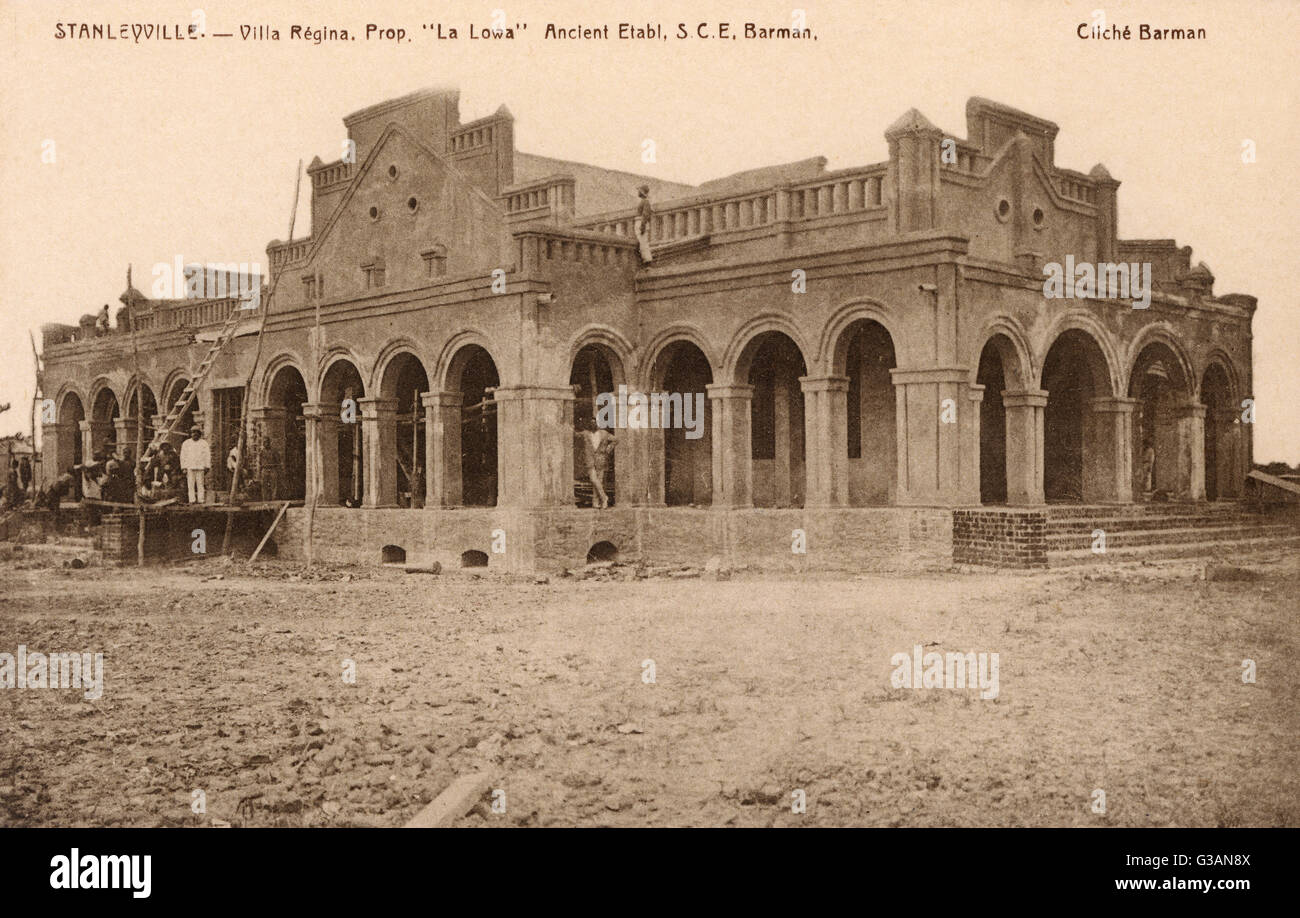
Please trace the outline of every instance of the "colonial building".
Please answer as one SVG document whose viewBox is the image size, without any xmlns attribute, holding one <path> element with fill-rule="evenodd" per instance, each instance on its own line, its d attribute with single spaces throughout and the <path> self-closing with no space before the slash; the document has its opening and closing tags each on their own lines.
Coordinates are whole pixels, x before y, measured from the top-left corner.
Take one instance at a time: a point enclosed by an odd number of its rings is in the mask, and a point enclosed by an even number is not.
<svg viewBox="0 0 1300 918">
<path fill-rule="evenodd" d="M 462 124 L 456 91 L 426 90 L 345 117 L 356 157 L 311 164 L 311 235 L 266 247 L 276 293 L 252 310 L 202 383 L 193 419 L 206 428 L 217 457 L 234 441 L 263 308 L 270 311 L 247 407 L 254 434 L 278 441 L 287 461 L 280 497 L 300 501 L 320 487 L 312 539 L 317 558 L 380 557 L 381 550 L 482 561 L 514 571 L 580 564 L 593 546 L 660 558 L 909 567 L 988 559 L 969 551 L 971 526 L 1015 564 L 1023 528 L 1040 538 L 1047 506 L 1218 501 L 1239 496 L 1252 456 L 1242 403 L 1251 396 L 1251 296 L 1214 294 L 1212 272 L 1172 239 L 1120 239 L 1116 218 L 1118 183 L 1101 164 L 1081 173 L 1055 163 L 1056 124 L 980 98 L 968 101 L 964 139 L 910 110 L 887 129 L 889 161 L 832 172 L 821 157 L 759 169 L 692 186 L 517 151 L 510 111 Z M 234 298 L 158 300 L 128 288 L 121 301 L 135 310 L 140 376 L 134 377 L 130 335 L 87 326 L 45 326 L 45 381 L 57 415 L 44 429 L 47 477 L 107 444 L 133 444 L 137 412 L 155 424 L 194 377 L 214 331 L 239 303 Z M 607 510 L 586 509 L 580 431 L 592 427 L 596 395 L 625 391 L 703 396 L 703 426 L 616 428 Z M 1044 295 L 1050 265 L 1132 265 L 1134 285 L 1149 264 L 1150 298 L 1075 287 L 1068 298 Z M 633 225 L 639 185 L 650 187 L 652 263 L 641 265 Z M 277 535 L 281 556 L 304 552 L 307 511 L 295 506 Z"/>
</svg>

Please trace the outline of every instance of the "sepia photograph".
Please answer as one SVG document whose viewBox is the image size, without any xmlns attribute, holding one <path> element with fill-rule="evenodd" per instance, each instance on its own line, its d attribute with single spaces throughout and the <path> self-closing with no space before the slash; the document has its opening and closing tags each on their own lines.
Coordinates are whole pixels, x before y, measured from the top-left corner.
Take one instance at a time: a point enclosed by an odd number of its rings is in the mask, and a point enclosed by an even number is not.
<svg viewBox="0 0 1300 918">
<path fill-rule="evenodd" d="M 1300 305 L 1297 301 L 1300 4 L 1291 0 L 908 2 L 490 0 L 0 2 L 0 164 L 5 188 L 0 323 L 0 839 L 25 851 L 17 887 L 165 901 L 200 850 L 251 870 L 286 846 L 312 870 L 341 870 L 346 830 L 416 828 L 854 828 L 865 846 L 932 845 L 1081 845 L 1069 883 L 1087 897 L 1192 892 L 1239 904 L 1277 830 L 1300 826 Z M 363 847 L 406 848 L 409 835 L 361 834 Z M 925 866 L 902 860 L 898 881 L 925 882 Z M 741 835 L 758 852 L 786 836 Z"/>
</svg>

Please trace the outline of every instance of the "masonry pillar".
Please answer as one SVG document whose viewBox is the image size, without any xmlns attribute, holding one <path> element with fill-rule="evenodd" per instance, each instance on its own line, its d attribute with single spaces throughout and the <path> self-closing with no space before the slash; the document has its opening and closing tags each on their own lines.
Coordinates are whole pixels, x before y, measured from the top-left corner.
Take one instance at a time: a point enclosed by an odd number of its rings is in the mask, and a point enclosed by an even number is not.
<svg viewBox="0 0 1300 918">
<path fill-rule="evenodd" d="M 498 506 L 523 507 L 573 506 L 573 427 L 574 395 L 571 387 L 509 386 L 496 388 L 498 435 Z"/>
<path fill-rule="evenodd" d="M 1047 390 L 1028 389 L 1024 390 L 1004 390 L 1001 394 L 1005 411 L 1006 427 L 1006 465 L 1007 499 L 1009 505 L 1038 505 L 1044 503 L 1044 413 L 1048 398 Z"/>
<path fill-rule="evenodd" d="M 952 506 L 978 502 L 978 478 L 972 493 L 969 481 L 964 480 L 962 457 L 964 450 L 978 450 L 978 441 L 970 442 L 971 425 L 962 417 L 979 406 L 972 406 L 969 396 L 969 373 L 965 368 L 940 367 L 923 369 L 895 369 L 890 372 L 895 386 L 898 464 L 897 503 L 901 505 L 929 505 Z"/>
<path fill-rule="evenodd" d="M 975 504 L 980 502 L 980 456 L 981 434 L 981 408 L 985 393 L 985 385 L 973 384 L 967 387 L 965 404 L 961 406 L 964 410 L 959 415 L 961 462 L 961 491 L 966 494 L 973 494 Z"/>
<path fill-rule="evenodd" d="M 800 382 L 805 398 L 806 508 L 844 507 L 848 505 L 848 436 L 847 409 L 848 377 L 831 375 L 823 377 L 801 377 Z"/>
<path fill-rule="evenodd" d="M 425 411 L 426 485 L 425 508 L 453 507 L 460 505 L 462 497 L 461 484 L 461 410 L 463 399 L 462 393 L 450 391 L 431 391 L 420 396 Z"/>
<path fill-rule="evenodd" d="M 396 425 L 397 399 L 376 396 L 357 399 L 361 418 L 363 476 L 364 491 L 362 505 L 368 508 L 391 508 L 397 506 Z"/>
<path fill-rule="evenodd" d="M 1138 402 L 1136 398 L 1113 397 L 1100 397 L 1090 400 L 1083 427 L 1083 502 L 1088 503 L 1133 503 L 1133 475 L 1132 420 Z"/>
<path fill-rule="evenodd" d="M 330 507 L 339 503 L 338 444 L 339 427 L 341 420 L 334 404 L 306 403 L 302 405 L 305 422 L 307 461 L 307 497 L 310 502 L 314 487 L 319 487 L 319 503 Z"/>
<path fill-rule="evenodd" d="M 42 425 L 42 475 L 46 484 L 52 483 L 58 476 L 71 470 L 75 462 L 76 441 L 81 435 L 77 422 L 59 423 Z"/>
<path fill-rule="evenodd" d="M 773 441 L 773 498 L 775 507 L 790 507 L 792 502 L 790 401 L 789 392 L 784 379 L 777 378 L 773 387 L 774 418 Z"/>
<path fill-rule="evenodd" d="M 1205 499 L 1205 464 L 1204 441 L 1206 406 L 1200 402 L 1192 401 L 1179 406 L 1176 413 L 1178 439 L 1177 466 L 1177 496 L 1182 499 L 1201 500 Z"/>
<path fill-rule="evenodd" d="M 748 508 L 753 506 L 752 483 L 751 409 L 754 387 L 750 385 L 707 384 L 705 388 L 711 402 L 712 416 L 712 506 L 728 509 Z"/>
<path fill-rule="evenodd" d="M 83 441 L 83 461 L 90 462 L 96 451 L 100 450 L 112 438 L 114 427 L 112 421 L 82 420 L 79 425 Z"/>
<path fill-rule="evenodd" d="M 136 419 L 132 417 L 120 417 L 113 419 L 114 436 L 118 455 L 125 457 L 129 454 L 133 456 L 136 442 Z M 146 428 L 143 437 L 143 445 L 147 446 L 149 436 Z"/>
</svg>

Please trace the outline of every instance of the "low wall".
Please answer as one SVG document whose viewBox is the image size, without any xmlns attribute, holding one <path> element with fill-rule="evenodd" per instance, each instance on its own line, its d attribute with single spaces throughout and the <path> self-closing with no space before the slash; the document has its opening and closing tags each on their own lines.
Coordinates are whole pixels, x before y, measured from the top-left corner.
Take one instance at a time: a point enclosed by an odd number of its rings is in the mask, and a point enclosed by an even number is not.
<svg viewBox="0 0 1300 918">
<path fill-rule="evenodd" d="M 555 571 L 584 565 L 590 548 L 600 542 L 611 542 L 623 558 L 642 558 L 651 562 L 702 565 L 713 556 L 730 566 L 754 566 L 778 570 L 937 570 L 950 568 L 953 558 L 952 511 L 940 508 L 760 509 L 730 511 L 684 508 L 539 509 L 371 510 L 330 507 L 316 510 L 313 549 L 315 559 L 328 563 L 380 563 L 386 547 L 402 548 L 408 558 L 439 560 L 444 566 L 459 567 L 464 551 L 486 553 L 489 567 L 510 572 Z M 281 558 L 305 559 L 306 508 L 291 508 L 275 534 Z"/>
<path fill-rule="evenodd" d="M 954 563 L 1020 569 L 1047 567 L 1047 511 L 1042 509 L 972 508 L 952 510 L 952 559 Z"/>
</svg>

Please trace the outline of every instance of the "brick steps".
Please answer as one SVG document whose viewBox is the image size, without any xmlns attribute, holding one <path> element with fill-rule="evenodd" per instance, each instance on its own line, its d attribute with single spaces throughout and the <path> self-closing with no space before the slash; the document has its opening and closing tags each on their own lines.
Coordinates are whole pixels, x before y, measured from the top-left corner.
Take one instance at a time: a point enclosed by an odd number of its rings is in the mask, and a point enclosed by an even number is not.
<svg viewBox="0 0 1300 918">
<path fill-rule="evenodd" d="M 1127 506 L 1049 506 L 1047 513 L 1046 537 L 1048 566 L 1057 566 L 1114 561 L 1198 557 L 1221 557 L 1258 550 L 1300 548 L 1300 527 L 1294 518 L 1254 513 L 1238 502 L 1206 504 L 1182 503 L 1138 504 Z M 1093 531 L 1099 529 L 1106 533 L 1106 551 L 1100 554 L 1092 552 Z"/>
<path fill-rule="evenodd" d="M 1058 567 L 1115 562 L 1188 558 L 1201 558 L 1221 560 L 1230 560 L 1236 555 L 1273 550 L 1300 551 L 1300 534 L 1296 535 L 1230 540 L 1216 540 L 1187 543 L 1176 545 L 1160 544 L 1112 548 L 1108 543 L 1106 554 L 1093 554 L 1090 548 L 1048 552 L 1048 567 Z"/>
<path fill-rule="evenodd" d="M 1282 523 L 1273 524 L 1248 523 L 1240 525 L 1219 525 L 1203 527 L 1115 530 L 1099 524 L 1094 528 L 1104 530 L 1107 552 L 1112 548 L 1163 544 L 1170 545 L 1231 542 L 1246 539 L 1284 537 L 1300 534 L 1294 526 Z M 1091 550 L 1093 539 L 1091 531 L 1087 533 L 1075 532 L 1048 535 L 1048 551 L 1066 551 L 1085 548 Z"/>
<path fill-rule="evenodd" d="M 1049 520 L 1046 530 L 1048 537 L 1080 533 L 1085 527 L 1105 529 L 1109 533 L 1114 532 L 1216 527 L 1247 524 L 1242 521 L 1254 521 L 1258 518 L 1248 514 L 1217 513 L 1213 514 L 1175 514 L 1167 516 L 1096 516 L 1063 520 Z"/>
</svg>

